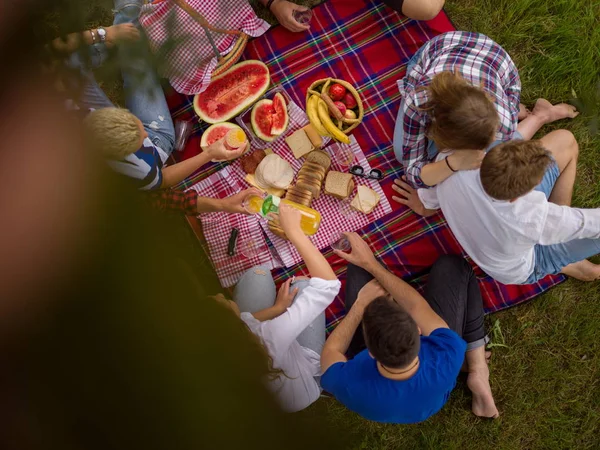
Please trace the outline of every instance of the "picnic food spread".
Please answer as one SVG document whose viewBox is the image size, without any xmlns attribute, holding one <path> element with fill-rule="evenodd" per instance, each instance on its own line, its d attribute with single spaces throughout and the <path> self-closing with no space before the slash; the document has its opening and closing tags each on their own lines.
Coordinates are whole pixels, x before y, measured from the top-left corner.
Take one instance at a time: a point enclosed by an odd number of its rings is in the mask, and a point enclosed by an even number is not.
<svg viewBox="0 0 600 450">
<path fill-rule="evenodd" d="M 222 74 L 214 78 L 205 91 L 195 96 L 193 103 L 196 114 L 205 122 L 213 124 L 226 121 L 234 117 L 250 106 L 265 93 L 270 83 L 270 77 L 268 68 L 264 63 L 254 60 L 249 60 L 237 64 Z"/>
<path fill-rule="evenodd" d="M 264 217 L 270 220 L 270 228 L 272 225 L 279 237 L 284 237 L 283 229 L 279 225 L 278 218 L 271 216 L 278 213 L 280 204 L 286 204 L 300 211 L 301 212 L 300 227 L 306 235 L 314 235 L 318 230 L 321 220 L 321 215 L 318 211 L 303 205 L 299 204 L 287 199 L 282 199 L 276 196 L 269 195 L 264 199 L 258 196 L 250 196 L 245 205 L 248 211 L 255 213 L 259 213 Z"/>
</svg>

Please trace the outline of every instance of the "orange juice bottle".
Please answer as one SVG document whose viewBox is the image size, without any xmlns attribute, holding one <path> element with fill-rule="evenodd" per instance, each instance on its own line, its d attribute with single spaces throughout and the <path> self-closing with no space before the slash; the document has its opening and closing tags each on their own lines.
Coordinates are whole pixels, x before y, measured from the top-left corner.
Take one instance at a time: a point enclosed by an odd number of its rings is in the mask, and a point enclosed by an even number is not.
<svg viewBox="0 0 600 450">
<path fill-rule="evenodd" d="M 260 213 L 263 217 L 267 218 L 270 213 L 278 214 L 280 203 L 286 204 L 300 211 L 301 215 L 300 227 L 306 235 L 314 235 L 318 230 L 321 220 L 321 216 L 319 212 L 313 209 L 285 199 L 281 199 L 276 196 L 270 195 L 263 199 L 258 196 L 252 195 L 244 203 L 246 210 L 252 213 Z"/>
</svg>

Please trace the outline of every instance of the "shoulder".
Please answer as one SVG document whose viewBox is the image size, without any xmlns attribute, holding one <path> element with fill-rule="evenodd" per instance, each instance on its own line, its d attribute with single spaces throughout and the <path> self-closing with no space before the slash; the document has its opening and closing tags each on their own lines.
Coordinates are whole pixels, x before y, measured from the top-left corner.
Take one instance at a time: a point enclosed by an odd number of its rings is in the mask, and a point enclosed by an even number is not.
<svg viewBox="0 0 600 450">
<path fill-rule="evenodd" d="M 439 328 L 435 330 L 428 336 L 423 337 L 422 340 L 431 346 L 439 347 L 440 349 L 451 350 L 458 354 L 463 354 L 466 350 L 466 342 L 454 331 L 448 328 Z"/>
<path fill-rule="evenodd" d="M 365 373 L 369 373 L 371 368 L 374 367 L 374 361 L 369 355 L 367 350 L 365 350 L 346 362 L 338 362 L 331 365 L 323 374 L 321 378 L 321 385 L 329 392 L 334 393 L 335 388 L 350 384 L 354 381 L 364 377 Z"/>
</svg>

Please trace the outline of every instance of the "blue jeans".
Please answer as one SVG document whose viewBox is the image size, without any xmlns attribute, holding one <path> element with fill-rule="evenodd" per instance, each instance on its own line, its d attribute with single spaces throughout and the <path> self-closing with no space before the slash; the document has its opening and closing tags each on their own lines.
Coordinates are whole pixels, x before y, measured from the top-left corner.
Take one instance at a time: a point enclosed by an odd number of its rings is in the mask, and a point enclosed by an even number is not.
<svg viewBox="0 0 600 450">
<path fill-rule="evenodd" d="M 273 278 L 269 269 L 258 266 L 247 271 L 239 281 L 234 290 L 233 298 L 241 312 L 248 312 L 253 313 L 270 307 L 274 305 L 277 294 L 276 287 Z M 296 338 L 297 342 L 302 346 L 310 349 L 320 355 L 326 340 L 326 325 L 325 312 L 323 312 Z M 309 280 L 300 280 L 292 283 L 291 287 L 300 289 L 297 295 L 300 295 L 301 291 L 308 286 Z"/>
<path fill-rule="evenodd" d="M 174 127 L 168 106 L 158 77 L 150 61 L 151 56 L 148 45 L 142 31 L 142 37 L 139 42 L 129 43 L 119 43 L 118 58 L 121 69 L 127 109 L 140 119 L 153 143 L 169 154 L 173 151 L 175 138 Z M 82 95 L 79 103 L 81 107 L 97 109 L 114 106 L 97 83 L 90 69 L 84 65 L 80 54 L 74 53 L 67 62 L 72 67 L 80 69 L 83 77 Z M 144 0 L 114 0 L 114 24 L 136 23 Z M 89 47 L 91 68 L 98 67 L 107 59 L 108 53 L 105 44 L 96 44 Z"/>
<path fill-rule="evenodd" d="M 578 262 L 600 253 L 600 239 L 576 239 L 565 243 L 549 245 L 536 245 L 534 249 L 535 255 L 535 266 L 533 272 L 524 284 L 531 284 L 536 282 L 550 274 L 557 274 L 561 272 L 563 268 L 570 264 Z M 547 170 L 541 182 L 535 189 L 536 190 L 544 193 L 548 200 L 560 173 L 557 164 L 553 163 Z"/>
</svg>

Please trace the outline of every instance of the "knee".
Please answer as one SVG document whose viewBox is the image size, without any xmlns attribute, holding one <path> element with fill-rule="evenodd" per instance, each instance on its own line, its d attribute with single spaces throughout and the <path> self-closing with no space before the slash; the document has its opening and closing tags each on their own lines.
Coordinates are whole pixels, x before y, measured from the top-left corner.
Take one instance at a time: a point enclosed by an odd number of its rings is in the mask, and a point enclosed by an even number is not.
<svg viewBox="0 0 600 450">
<path fill-rule="evenodd" d="M 403 10 L 403 14 L 410 18 L 417 20 L 430 20 L 435 18 L 440 12 L 444 6 L 445 0 L 405 0 L 402 10 Z"/>
<path fill-rule="evenodd" d="M 439 257 L 434 264 L 431 271 L 440 271 L 444 272 L 449 275 L 457 275 L 463 273 L 469 273 L 473 270 L 470 265 L 461 255 L 452 254 L 447 254 Z"/>
</svg>

